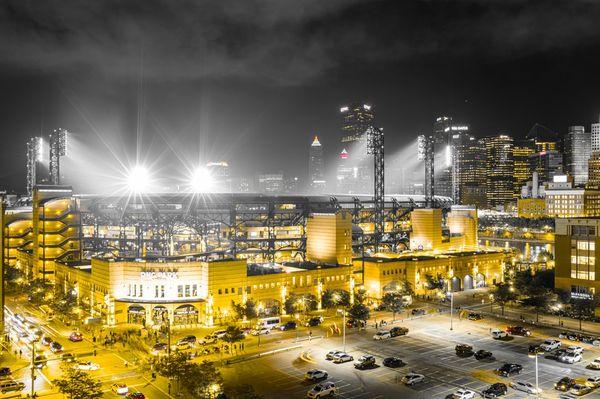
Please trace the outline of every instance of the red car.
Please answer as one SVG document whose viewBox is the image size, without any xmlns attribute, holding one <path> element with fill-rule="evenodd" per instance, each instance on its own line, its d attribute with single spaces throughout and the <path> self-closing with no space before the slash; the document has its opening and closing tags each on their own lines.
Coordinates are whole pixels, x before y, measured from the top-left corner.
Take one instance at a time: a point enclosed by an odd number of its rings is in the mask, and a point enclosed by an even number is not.
<svg viewBox="0 0 600 399">
<path fill-rule="evenodd" d="M 124 397 L 127 399 L 145 399 L 145 397 L 143 393 L 139 392 L 134 392 L 136 393 L 129 393 Z"/>
<path fill-rule="evenodd" d="M 72 332 L 69 337 L 69 340 L 73 342 L 79 342 L 83 341 L 83 334 L 79 332 Z"/>
<path fill-rule="evenodd" d="M 531 331 L 522 326 L 508 326 L 506 330 L 510 335 L 529 336 L 531 335 Z"/>
</svg>

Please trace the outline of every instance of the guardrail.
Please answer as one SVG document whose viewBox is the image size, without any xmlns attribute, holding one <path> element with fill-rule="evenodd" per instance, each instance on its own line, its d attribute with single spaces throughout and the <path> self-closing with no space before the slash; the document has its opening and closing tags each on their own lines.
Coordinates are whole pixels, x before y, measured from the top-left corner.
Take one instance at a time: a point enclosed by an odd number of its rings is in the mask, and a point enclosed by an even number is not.
<svg viewBox="0 0 600 399">
<path fill-rule="evenodd" d="M 267 356 L 271 356 L 276 354 L 293 350 L 298 349 L 303 347 L 303 345 L 294 345 L 294 346 L 283 348 L 273 350 L 243 357 L 240 357 L 226 360 L 224 363 L 228 365 L 256 359 Z M 315 340 L 315 337 L 311 338 Z"/>
</svg>

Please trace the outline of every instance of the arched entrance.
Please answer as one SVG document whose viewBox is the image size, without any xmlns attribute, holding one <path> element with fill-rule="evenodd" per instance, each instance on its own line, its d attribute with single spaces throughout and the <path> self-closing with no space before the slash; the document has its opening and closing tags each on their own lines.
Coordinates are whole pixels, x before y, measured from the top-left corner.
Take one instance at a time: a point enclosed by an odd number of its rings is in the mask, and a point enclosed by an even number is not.
<svg viewBox="0 0 600 399">
<path fill-rule="evenodd" d="M 466 275 L 464 278 L 464 290 L 472 290 L 473 288 L 473 277 L 470 275 Z"/>
<path fill-rule="evenodd" d="M 198 315 L 199 313 L 195 306 L 188 304 L 182 305 L 176 308 L 173 313 L 173 324 L 175 325 L 198 324 Z"/>
<path fill-rule="evenodd" d="M 450 282 L 450 288 L 452 292 L 456 292 L 461 290 L 461 280 L 457 277 L 453 277 Z"/>
<path fill-rule="evenodd" d="M 485 277 L 483 274 L 479 273 L 475 276 L 475 288 L 482 288 L 486 286 Z"/>
<path fill-rule="evenodd" d="M 144 325 L 146 321 L 146 311 L 144 307 L 139 305 L 132 305 L 128 307 L 127 314 L 127 322 L 131 324 L 137 324 Z"/>
<path fill-rule="evenodd" d="M 165 306 L 159 305 L 160 306 L 155 306 L 152 311 L 152 320 L 154 325 L 160 325 L 167 322 L 168 316 L 168 312 Z"/>
</svg>

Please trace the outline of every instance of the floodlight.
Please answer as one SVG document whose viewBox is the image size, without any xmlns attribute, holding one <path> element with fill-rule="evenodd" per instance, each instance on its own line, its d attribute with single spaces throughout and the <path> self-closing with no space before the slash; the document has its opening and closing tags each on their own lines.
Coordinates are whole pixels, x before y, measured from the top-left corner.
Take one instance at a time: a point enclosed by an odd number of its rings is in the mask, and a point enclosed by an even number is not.
<svg viewBox="0 0 600 399">
<path fill-rule="evenodd" d="M 139 193 L 143 192 L 147 190 L 150 183 L 150 175 L 147 169 L 140 165 L 136 165 L 129 173 L 127 177 L 127 185 L 130 191 L 135 193 Z"/>
<path fill-rule="evenodd" d="M 214 180 L 210 172 L 207 168 L 200 167 L 194 172 L 190 181 L 190 187 L 192 192 L 197 193 L 204 193 L 209 192 L 212 188 Z"/>
</svg>

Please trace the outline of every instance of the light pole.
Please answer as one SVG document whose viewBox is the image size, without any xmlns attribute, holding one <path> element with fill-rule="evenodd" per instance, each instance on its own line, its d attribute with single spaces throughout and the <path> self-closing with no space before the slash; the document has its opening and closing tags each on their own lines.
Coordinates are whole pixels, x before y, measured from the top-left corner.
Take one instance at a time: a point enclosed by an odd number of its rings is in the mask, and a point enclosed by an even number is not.
<svg viewBox="0 0 600 399">
<path fill-rule="evenodd" d="M 36 378 L 35 371 L 36 366 L 35 361 L 35 345 L 37 341 L 38 340 L 32 340 L 31 345 L 32 345 L 31 350 L 31 398 L 35 398 L 35 382 Z M 40 361 L 42 360 L 41 358 Z"/>
<path fill-rule="evenodd" d="M 452 332 L 453 328 L 453 291 L 450 291 L 451 306 L 450 309 L 450 329 Z"/>
<path fill-rule="evenodd" d="M 530 352 L 528 356 L 531 358 L 535 358 L 535 372 L 536 390 L 536 398 L 539 398 L 539 382 L 538 363 L 538 351 L 536 350 L 532 353 Z"/>
<path fill-rule="evenodd" d="M 346 313 L 345 309 L 338 309 L 338 312 L 342 311 L 342 315 L 343 319 L 342 321 L 343 325 L 342 327 L 343 333 L 343 350 L 345 353 L 346 349 Z"/>
</svg>

